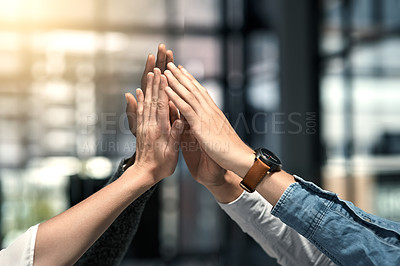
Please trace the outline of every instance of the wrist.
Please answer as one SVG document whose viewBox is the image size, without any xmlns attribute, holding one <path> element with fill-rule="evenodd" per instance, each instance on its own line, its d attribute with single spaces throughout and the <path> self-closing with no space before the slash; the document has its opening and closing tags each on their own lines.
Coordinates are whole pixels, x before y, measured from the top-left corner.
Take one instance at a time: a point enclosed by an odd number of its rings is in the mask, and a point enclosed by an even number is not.
<svg viewBox="0 0 400 266">
<path fill-rule="evenodd" d="M 247 149 L 243 149 L 236 157 L 238 159 L 232 170 L 234 172 L 243 179 L 245 175 L 246 175 L 250 168 L 253 166 L 255 158 L 255 154 L 253 150 L 248 147 Z"/>
<path fill-rule="evenodd" d="M 126 176 L 135 181 L 136 185 L 147 187 L 149 188 L 157 183 L 158 183 L 159 179 L 157 179 L 157 177 L 155 173 L 156 172 L 154 168 L 153 168 L 148 165 L 144 166 L 136 162 L 133 165 L 128 168 L 125 172 L 127 174 Z"/>
<path fill-rule="evenodd" d="M 219 175 L 219 176 L 213 179 L 216 181 L 208 182 L 202 182 L 201 180 L 197 180 L 198 182 L 199 183 L 205 187 L 210 190 L 212 189 L 221 188 L 225 186 L 226 186 L 227 182 L 226 177 L 226 170 L 224 170 L 224 172 Z"/>
<path fill-rule="evenodd" d="M 205 185 L 206 188 L 212 193 L 214 197 L 218 202 L 226 204 L 231 202 L 237 199 L 243 192 L 243 190 L 239 185 L 241 178 L 233 172 L 231 171 L 226 171 L 220 183 L 212 185 Z"/>
<path fill-rule="evenodd" d="M 124 166 L 123 169 L 125 171 L 131 166 L 135 163 L 136 153 L 136 151 L 128 160 Z"/>
</svg>

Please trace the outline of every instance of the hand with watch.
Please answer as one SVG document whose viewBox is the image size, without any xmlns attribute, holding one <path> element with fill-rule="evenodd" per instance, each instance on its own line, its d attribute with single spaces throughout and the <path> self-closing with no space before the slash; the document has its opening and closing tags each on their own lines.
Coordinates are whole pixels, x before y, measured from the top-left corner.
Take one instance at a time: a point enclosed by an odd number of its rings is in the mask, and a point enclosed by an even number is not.
<svg viewBox="0 0 400 266">
<path fill-rule="evenodd" d="M 255 150 L 255 160 L 253 165 L 240 183 L 240 186 L 245 190 L 250 193 L 254 192 L 257 186 L 266 175 L 272 173 L 281 171 L 282 165 L 280 159 L 273 153 L 267 149 L 263 148 L 259 148 Z"/>
<path fill-rule="evenodd" d="M 273 205 L 278 201 L 280 197 L 289 185 L 295 182 L 294 177 L 281 169 L 281 162 L 274 154 L 266 149 L 258 149 L 254 151 L 244 143 L 236 133 L 223 113 L 213 101 L 205 88 L 191 75 L 182 67 L 177 67 L 172 63 L 168 63 L 166 72 L 164 72 L 168 80 L 169 87 L 165 88 L 168 96 L 185 118 L 190 126 L 190 131 L 199 143 L 201 149 L 214 161 L 224 169 L 232 171 L 243 179 L 241 183 L 242 188 L 250 192 L 256 190 L 268 201 Z M 264 178 L 267 174 L 269 178 Z"/>
</svg>

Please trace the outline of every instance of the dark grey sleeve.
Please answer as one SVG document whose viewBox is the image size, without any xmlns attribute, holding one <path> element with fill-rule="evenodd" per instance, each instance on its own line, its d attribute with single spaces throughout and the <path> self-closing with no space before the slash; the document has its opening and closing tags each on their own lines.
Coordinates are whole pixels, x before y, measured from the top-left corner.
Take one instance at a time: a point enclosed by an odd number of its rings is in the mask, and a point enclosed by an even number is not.
<svg viewBox="0 0 400 266">
<path fill-rule="evenodd" d="M 104 233 L 90 248 L 79 260 L 75 265 L 80 266 L 94 265 L 99 266 L 108 266 L 119 265 L 123 259 L 130 244 L 136 232 L 146 203 L 153 193 L 156 186 L 154 186 L 143 194 L 124 210 Z M 123 171 L 124 159 L 120 164 L 116 173 L 110 179 L 107 184 L 108 185 L 117 179 L 122 175 Z"/>
</svg>

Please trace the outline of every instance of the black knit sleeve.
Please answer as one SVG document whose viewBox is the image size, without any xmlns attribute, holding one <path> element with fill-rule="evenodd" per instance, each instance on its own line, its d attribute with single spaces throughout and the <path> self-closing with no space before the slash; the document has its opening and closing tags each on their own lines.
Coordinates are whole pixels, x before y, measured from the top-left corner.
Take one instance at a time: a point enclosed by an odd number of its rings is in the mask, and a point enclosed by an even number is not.
<svg viewBox="0 0 400 266">
<path fill-rule="evenodd" d="M 94 265 L 99 266 L 108 266 L 119 265 L 123 259 L 132 240 L 136 232 L 144 209 L 147 202 L 153 193 L 156 186 L 154 186 L 144 193 L 125 209 L 104 233 L 79 260 L 75 265 L 80 266 Z M 120 177 L 124 171 L 123 172 L 124 159 L 120 164 L 116 173 L 110 179 L 107 184 L 108 185 Z"/>
</svg>

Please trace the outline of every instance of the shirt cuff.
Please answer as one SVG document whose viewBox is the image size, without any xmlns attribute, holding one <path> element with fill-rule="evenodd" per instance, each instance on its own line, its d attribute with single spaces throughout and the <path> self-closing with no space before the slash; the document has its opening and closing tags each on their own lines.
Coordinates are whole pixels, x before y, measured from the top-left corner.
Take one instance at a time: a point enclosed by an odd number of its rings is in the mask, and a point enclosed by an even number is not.
<svg viewBox="0 0 400 266">
<path fill-rule="evenodd" d="M 16 265 L 33 266 L 34 255 L 36 239 L 38 227 L 40 225 L 36 225 L 31 227 L 23 234 L 17 238 L 14 242 L 10 244 L 7 248 L 0 251 L 0 265 Z"/>
<path fill-rule="evenodd" d="M 220 206 L 231 205 L 233 205 L 243 198 L 246 191 L 243 191 L 241 195 L 239 197 L 232 201 L 228 203 L 221 203 L 217 201 Z"/>
<path fill-rule="evenodd" d="M 219 206 L 234 220 L 239 223 L 246 223 L 251 221 L 252 223 L 262 215 L 263 213 L 271 211 L 272 206 L 265 200 L 262 197 L 257 191 L 251 193 L 244 191 L 238 198 L 231 202 L 226 204 L 218 202 Z"/>
<path fill-rule="evenodd" d="M 311 237 L 315 232 L 326 213 L 327 209 L 331 206 L 333 198 L 337 197 L 335 193 L 323 190 L 312 183 L 304 180 L 298 176 L 294 176 L 297 182 L 292 184 L 287 188 L 271 211 L 271 214 L 281 219 L 285 223 L 307 238 Z M 315 197 L 315 195 L 322 195 L 324 196 Z"/>
</svg>

